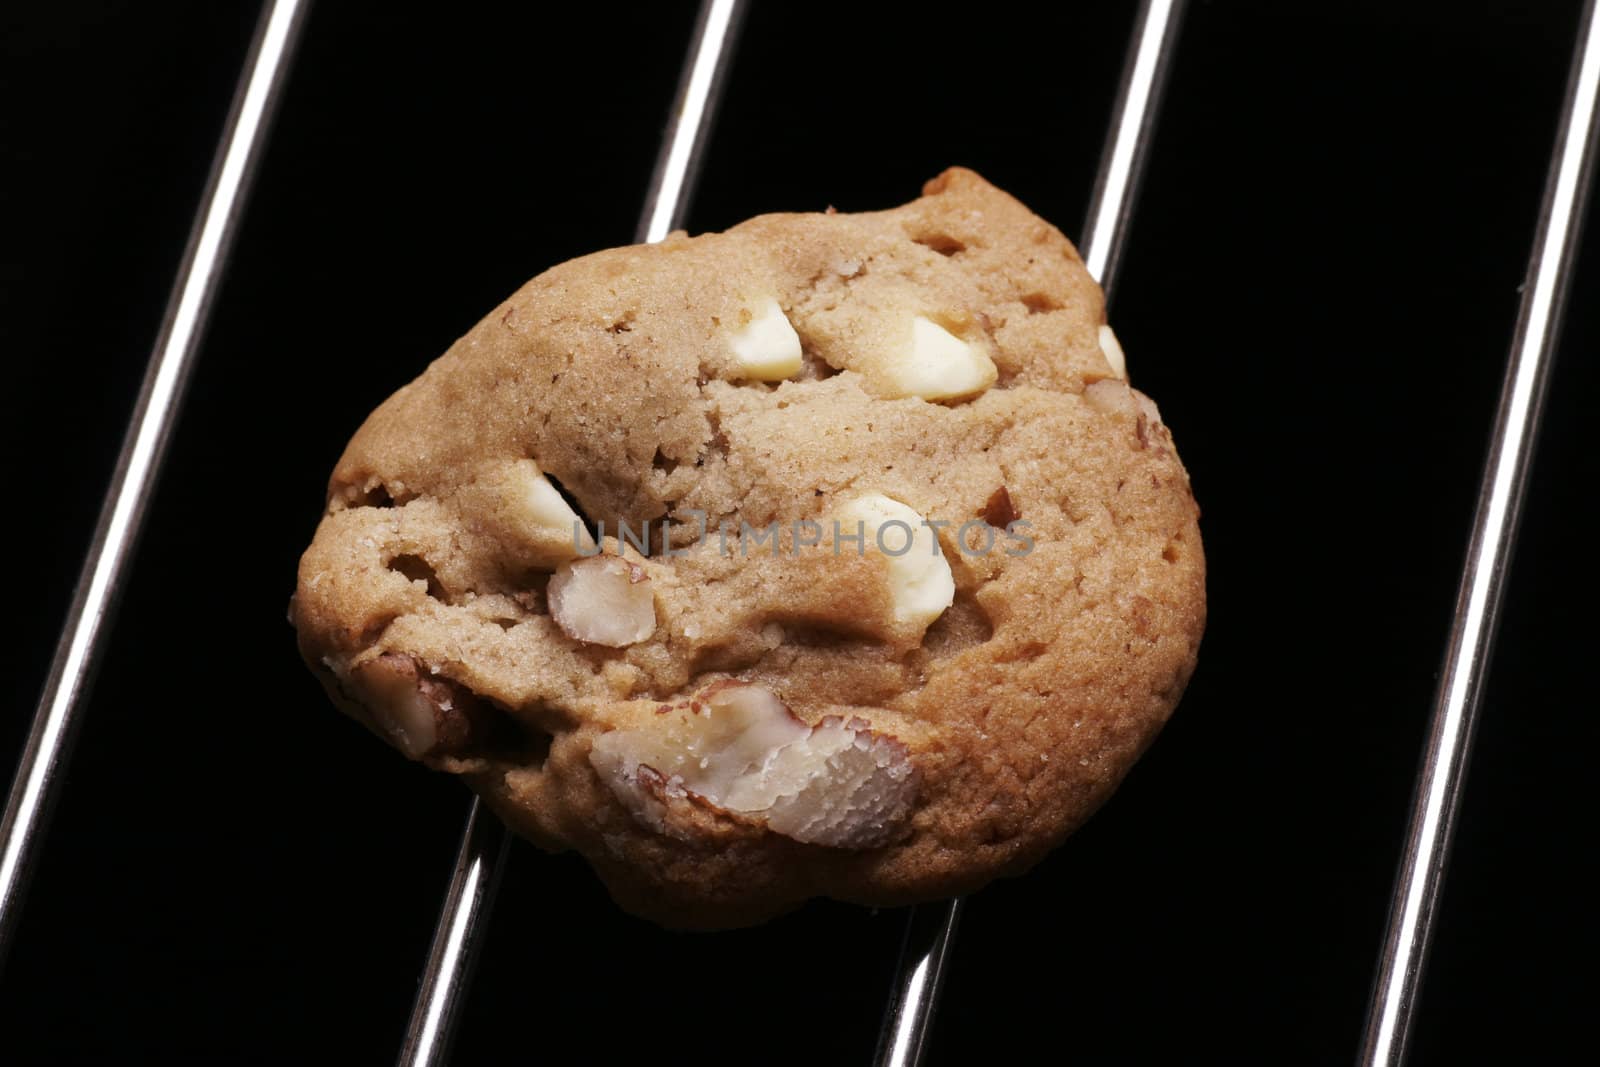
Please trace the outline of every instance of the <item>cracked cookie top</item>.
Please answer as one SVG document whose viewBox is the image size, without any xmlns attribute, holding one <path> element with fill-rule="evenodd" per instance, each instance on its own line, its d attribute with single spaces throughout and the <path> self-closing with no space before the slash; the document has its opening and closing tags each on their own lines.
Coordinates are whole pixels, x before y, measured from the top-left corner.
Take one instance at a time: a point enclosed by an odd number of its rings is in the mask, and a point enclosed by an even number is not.
<svg viewBox="0 0 1600 1067">
<path fill-rule="evenodd" d="M 1204 567 L 1190 486 L 1154 403 L 1131 388 L 1097 288 L 1059 231 L 971 172 L 954 168 L 926 185 L 922 198 L 888 212 L 764 215 L 723 233 L 600 252 L 558 266 L 533 279 L 367 418 L 333 471 L 324 517 L 301 563 L 292 612 L 303 654 L 341 707 L 411 757 L 465 778 L 516 830 L 549 849 L 580 849 L 626 908 L 676 926 L 730 926 L 759 920 L 817 894 L 887 904 L 965 891 L 1033 863 L 1099 806 L 1171 712 L 1193 667 L 1204 619 Z"/>
</svg>

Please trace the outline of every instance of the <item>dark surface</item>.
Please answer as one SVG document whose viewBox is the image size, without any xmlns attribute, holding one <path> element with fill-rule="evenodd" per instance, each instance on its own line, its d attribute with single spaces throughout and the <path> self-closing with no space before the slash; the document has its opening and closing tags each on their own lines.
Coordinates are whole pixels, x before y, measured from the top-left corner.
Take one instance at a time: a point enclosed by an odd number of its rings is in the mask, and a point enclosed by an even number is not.
<svg viewBox="0 0 1600 1067">
<path fill-rule="evenodd" d="M 1104 812 L 1034 874 L 984 891 L 967 908 L 932 1063 L 1348 1063 L 1355 1051 L 1570 50 L 1576 3 L 1294 5 L 1222 1 L 1193 5 L 1113 313 L 1137 383 L 1161 402 L 1203 504 L 1212 616 L 1200 669 L 1173 724 Z M 388 1062 L 397 1048 L 467 802 L 457 785 L 405 763 L 333 713 L 295 655 L 282 612 L 334 458 L 363 415 L 529 274 L 631 235 L 692 20 L 692 6 L 397 5 L 326 0 L 315 9 L 96 691 L 0 996 L 0 1062 Z M 39 4 L 0 15 L 0 349 L 7 357 L 8 576 L 14 613 L 0 757 L 15 762 L 251 29 L 252 5 Z M 1586 429 L 1600 325 L 1592 309 L 1600 242 L 1591 237 L 1579 275 L 1418 1037 L 1417 1063 L 1575 1062 L 1591 1056 L 1597 885 L 1592 869 L 1594 555 L 1587 521 L 1599 469 Z M 971 164 L 1078 238 L 1132 5 L 989 5 L 957 17 L 912 5 L 756 5 L 690 226 L 717 229 L 761 210 L 887 207 L 950 162 Z M 515 849 L 464 1024 L 457 1062 L 862 1063 L 871 1055 L 902 918 L 820 903 L 758 931 L 669 936 L 616 913 L 581 862 Z M 557 1033 L 587 1043 L 588 1053 L 542 1051 Z"/>
</svg>

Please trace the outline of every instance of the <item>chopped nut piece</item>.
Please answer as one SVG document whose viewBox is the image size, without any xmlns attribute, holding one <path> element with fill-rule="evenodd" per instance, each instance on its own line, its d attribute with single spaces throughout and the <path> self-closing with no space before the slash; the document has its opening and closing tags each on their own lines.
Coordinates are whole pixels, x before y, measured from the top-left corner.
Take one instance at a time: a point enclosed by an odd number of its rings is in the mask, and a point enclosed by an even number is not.
<svg viewBox="0 0 1600 1067">
<path fill-rule="evenodd" d="M 1020 518 L 1020 514 L 1013 505 L 1006 486 L 1001 486 L 992 493 L 979 513 L 986 523 L 998 529 L 1004 529 L 1012 522 Z"/>
<path fill-rule="evenodd" d="M 568 636 L 583 642 L 619 648 L 637 643 L 650 637 L 656 626 L 654 596 L 643 567 L 615 556 L 597 556 L 564 563 L 553 574 L 548 585 L 547 598 L 553 619 Z"/>
<path fill-rule="evenodd" d="M 795 792 L 780 793 L 767 811 L 768 827 L 800 841 L 840 848 L 861 849 L 875 847 L 890 841 L 909 814 L 915 791 L 914 769 L 905 746 L 892 738 L 871 731 L 862 719 L 843 720 L 833 716 L 816 725 L 809 738 L 778 752 L 771 778 L 785 782 L 807 777 L 804 785 Z"/>
<path fill-rule="evenodd" d="M 739 369 L 748 378 L 766 381 L 782 380 L 798 373 L 802 365 L 802 348 L 800 339 L 776 299 L 767 299 L 757 310 L 749 324 L 729 339 Z"/>
<path fill-rule="evenodd" d="M 1152 399 L 1137 389 L 1130 390 L 1138 414 L 1135 427 L 1135 432 L 1141 448 L 1150 447 L 1153 440 L 1157 440 L 1155 431 L 1162 425 L 1160 412 Z"/>
<path fill-rule="evenodd" d="M 1086 387 L 1083 394 L 1084 400 L 1092 407 L 1108 415 L 1128 417 L 1133 420 L 1134 437 L 1140 449 L 1151 447 L 1164 448 L 1163 435 L 1156 432 L 1162 424 L 1159 410 L 1148 396 L 1117 379 L 1103 379 Z"/>
<path fill-rule="evenodd" d="M 483 711 L 481 700 L 455 683 L 435 677 L 420 668 L 411 656 L 398 653 L 384 653 L 351 671 L 349 677 L 357 701 L 369 713 L 373 725 L 402 752 L 413 760 L 445 750 L 458 750 L 467 744 Z"/>
<path fill-rule="evenodd" d="M 1086 402 L 1097 410 L 1107 414 L 1123 413 L 1131 415 L 1135 413 L 1135 405 L 1132 389 L 1121 379 L 1102 379 L 1091 384 L 1085 388 L 1083 395 Z"/>
<path fill-rule="evenodd" d="M 1151 425 L 1158 425 L 1162 423 L 1160 412 L 1154 401 L 1146 394 L 1137 389 L 1130 389 L 1131 393 L 1138 408 L 1140 415 Z"/>
<path fill-rule="evenodd" d="M 732 682 L 713 686 L 692 700 L 665 708 L 645 726 L 608 732 L 595 741 L 589 760 L 617 796 L 644 822 L 661 831 L 669 826 L 660 806 L 682 796 L 694 797 L 722 811 L 751 818 L 798 841 L 843 848 L 872 848 L 892 840 L 909 815 L 916 788 L 915 770 L 904 744 L 871 730 L 865 720 L 830 717 L 812 727 L 799 720 L 775 694 L 761 686 Z"/>
</svg>

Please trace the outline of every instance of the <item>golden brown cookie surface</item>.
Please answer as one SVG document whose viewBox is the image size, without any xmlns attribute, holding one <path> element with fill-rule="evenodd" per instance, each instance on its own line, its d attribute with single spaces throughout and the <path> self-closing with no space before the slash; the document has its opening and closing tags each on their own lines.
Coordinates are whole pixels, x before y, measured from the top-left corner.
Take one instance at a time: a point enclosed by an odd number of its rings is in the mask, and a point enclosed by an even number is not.
<svg viewBox="0 0 1600 1067">
<path fill-rule="evenodd" d="M 293 611 L 302 651 L 341 706 L 414 758 L 462 776 L 516 829 L 545 847 L 580 849 L 626 908 L 674 925 L 723 926 L 757 921 L 817 894 L 884 904 L 961 892 L 1031 865 L 1095 810 L 1167 718 L 1192 671 L 1204 619 L 1204 566 L 1189 482 L 1153 404 L 1126 385 L 1098 290 L 1063 235 L 970 172 L 948 170 L 909 205 L 877 214 L 765 215 L 724 233 L 602 252 L 555 267 L 523 287 L 366 420 L 333 473 L 327 513 L 301 563 Z"/>
</svg>

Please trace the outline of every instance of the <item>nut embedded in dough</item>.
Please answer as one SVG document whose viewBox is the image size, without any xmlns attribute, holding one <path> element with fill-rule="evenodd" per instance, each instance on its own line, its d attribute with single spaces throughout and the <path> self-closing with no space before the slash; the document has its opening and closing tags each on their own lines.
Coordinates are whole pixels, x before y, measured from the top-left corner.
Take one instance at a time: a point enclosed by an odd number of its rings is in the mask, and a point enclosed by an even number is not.
<svg viewBox="0 0 1600 1067">
<path fill-rule="evenodd" d="M 978 511 L 978 515 L 991 527 L 1004 530 L 1021 517 L 1012 500 L 1006 486 L 1002 485 L 987 498 L 983 507 Z"/>
<path fill-rule="evenodd" d="M 550 579 L 547 596 L 552 617 L 568 636 L 583 642 L 621 648 L 646 640 L 654 631 L 656 623 L 654 595 L 643 567 L 615 556 L 597 556 L 564 563 Z"/>
<path fill-rule="evenodd" d="M 916 789 L 916 772 L 905 746 L 873 730 L 860 718 L 829 717 L 808 727 L 771 691 L 757 684 L 723 683 L 682 704 L 670 706 L 640 727 L 614 730 L 598 738 L 589 759 L 616 796 L 645 824 L 670 832 L 670 817 L 661 809 L 675 798 L 691 796 L 724 812 L 751 819 L 800 842 L 850 849 L 874 848 L 893 839 L 909 816 Z"/>
<path fill-rule="evenodd" d="M 1136 406 L 1133 391 L 1122 379 L 1102 379 L 1087 386 L 1084 391 L 1083 398 L 1088 405 L 1105 414 L 1135 414 Z"/>
<path fill-rule="evenodd" d="M 480 701 L 458 686 L 422 671 L 412 657 L 396 653 L 384 653 L 349 671 L 348 678 L 355 699 L 368 714 L 373 725 L 404 754 L 415 760 L 445 750 L 463 747 L 473 733 L 474 721 L 480 717 Z"/>
</svg>

